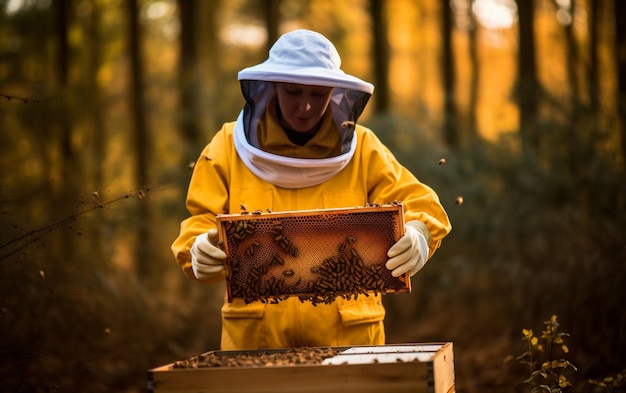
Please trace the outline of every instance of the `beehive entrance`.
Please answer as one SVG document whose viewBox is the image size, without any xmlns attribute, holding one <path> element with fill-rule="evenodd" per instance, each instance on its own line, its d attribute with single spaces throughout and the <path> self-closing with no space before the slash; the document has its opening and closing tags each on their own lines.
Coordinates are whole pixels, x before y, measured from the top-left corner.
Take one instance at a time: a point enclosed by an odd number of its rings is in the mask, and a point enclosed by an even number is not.
<svg viewBox="0 0 626 393">
<path fill-rule="evenodd" d="M 329 303 L 338 296 L 349 297 L 372 292 L 410 292 L 410 281 L 407 275 L 395 279 L 384 266 L 387 251 L 403 234 L 402 204 L 396 204 L 382 206 L 273 213 L 254 213 L 221 215 L 217 217 L 221 240 L 228 257 L 225 267 L 229 300 L 240 298 L 248 303 L 256 300 L 277 302 L 289 296 L 297 296 L 303 301 L 310 301 L 314 303 Z"/>
</svg>

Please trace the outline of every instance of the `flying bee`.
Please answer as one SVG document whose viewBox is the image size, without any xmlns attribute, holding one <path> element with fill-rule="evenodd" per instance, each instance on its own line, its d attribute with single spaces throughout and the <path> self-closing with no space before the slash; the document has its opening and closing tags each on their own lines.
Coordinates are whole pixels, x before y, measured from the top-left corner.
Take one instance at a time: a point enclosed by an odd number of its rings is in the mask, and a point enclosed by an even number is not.
<svg viewBox="0 0 626 393">
<path fill-rule="evenodd" d="M 463 196 L 458 196 L 455 201 L 455 204 L 459 205 L 463 204 L 464 201 Z"/>
<path fill-rule="evenodd" d="M 446 160 L 445 158 L 441 158 L 438 163 L 438 165 L 444 165 L 446 164 Z"/>
</svg>

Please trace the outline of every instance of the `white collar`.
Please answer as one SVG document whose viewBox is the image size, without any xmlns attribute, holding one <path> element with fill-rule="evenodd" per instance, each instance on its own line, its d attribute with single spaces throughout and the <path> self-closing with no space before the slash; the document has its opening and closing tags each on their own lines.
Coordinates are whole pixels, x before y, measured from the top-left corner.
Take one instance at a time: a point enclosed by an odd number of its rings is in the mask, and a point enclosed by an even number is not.
<svg viewBox="0 0 626 393">
<path fill-rule="evenodd" d="M 266 152 L 251 145 L 246 138 L 243 123 L 243 111 L 241 111 L 236 122 L 234 132 L 234 142 L 237 153 L 248 169 L 260 178 L 279 187 L 291 189 L 311 187 L 318 185 L 330 179 L 343 169 L 351 160 L 356 149 L 356 137 L 352 138 L 350 150 L 338 156 L 321 159 L 307 159 L 287 157 Z"/>
</svg>

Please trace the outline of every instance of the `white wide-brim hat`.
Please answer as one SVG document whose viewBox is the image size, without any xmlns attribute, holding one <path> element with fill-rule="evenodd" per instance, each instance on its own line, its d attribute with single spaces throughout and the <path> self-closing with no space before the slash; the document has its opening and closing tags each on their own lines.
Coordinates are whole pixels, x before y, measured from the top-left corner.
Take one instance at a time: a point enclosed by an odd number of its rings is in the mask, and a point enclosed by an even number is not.
<svg viewBox="0 0 626 393">
<path fill-rule="evenodd" d="M 372 94 L 374 89 L 373 85 L 358 78 L 348 74 L 341 70 L 341 59 L 334 45 L 324 36 L 314 31 L 299 29 L 282 35 L 275 43 L 270 50 L 268 59 L 262 63 L 242 70 L 238 73 L 238 80 L 253 80 L 291 83 L 337 87 Z"/>
</svg>

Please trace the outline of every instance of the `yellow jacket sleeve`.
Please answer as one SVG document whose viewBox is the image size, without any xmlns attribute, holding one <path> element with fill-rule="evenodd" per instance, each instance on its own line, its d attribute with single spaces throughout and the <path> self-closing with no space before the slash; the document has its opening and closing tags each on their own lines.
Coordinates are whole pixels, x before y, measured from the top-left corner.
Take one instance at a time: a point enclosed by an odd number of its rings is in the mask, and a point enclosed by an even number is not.
<svg viewBox="0 0 626 393">
<path fill-rule="evenodd" d="M 204 148 L 196 162 L 187 193 L 186 207 L 191 216 L 181 223 L 179 235 L 172 245 L 171 249 L 175 256 L 177 262 L 190 279 L 197 280 L 193 273 L 191 265 L 191 257 L 189 251 L 197 236 L 217 226 L 215 215 L 228 212 L 228 197 L 229 193 L 228 186 L 229 168 L 227 164 L 230 152 L 225 145 L 225 134 L 221 129 L 215 136 L 209 145 Z M 224 279 L 224 273 L 221 273 L 206 281 L 207 283 L 216 282 Z"/>
<path fill-rule="evenodd" d="M 363 168 L 362 172 L 367 176 L 368 192 L 370 202 L 381 203 L 388 203 L 394 201 L 401 201 L 404 207 L 404 216 L 405 222 L 416 221 L 423 223 L 423 226 L 417 225 L 417 229 L 421 231 L 427 239 L 430 251 L 429 258 L 440 247 L 442 240 L 451 230 L 451 226 L 448 216 L 440 202 L 439 197 L 432 188 L 418 180 L 410 171 L 400 164 L 391 152 L 370 130 L 361 128 L 359 134 L 359 142 L 363 150 L 360 157 L 367 162 L 362 163 Z"/>
</svg>

